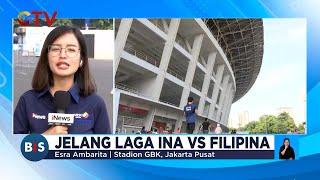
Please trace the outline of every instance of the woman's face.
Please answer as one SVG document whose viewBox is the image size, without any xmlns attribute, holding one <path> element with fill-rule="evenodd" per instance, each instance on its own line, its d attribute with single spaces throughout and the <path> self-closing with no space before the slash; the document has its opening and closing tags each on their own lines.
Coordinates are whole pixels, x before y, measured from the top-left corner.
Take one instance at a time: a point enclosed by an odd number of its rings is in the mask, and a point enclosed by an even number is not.
<svg viewBox="0 0 320 180">
<path fill-rule="evenodd" d="M 55 40 L 49 48 L 48 54 L 48 58 L 49 66 L 52 72 L 54 77 L 72 77 L 73 79 L 73 76 L 78 69 L 80 65 L 80 47 L 79 43 L 77 39 L 73 33 L 66 33 Z"/>
<path fill-rule="evenodd" d="M 284 143 L 285 146 L 289 146 L 289 144 L 290 144 L 288 140 L 285 140 Z"/>
</svg>

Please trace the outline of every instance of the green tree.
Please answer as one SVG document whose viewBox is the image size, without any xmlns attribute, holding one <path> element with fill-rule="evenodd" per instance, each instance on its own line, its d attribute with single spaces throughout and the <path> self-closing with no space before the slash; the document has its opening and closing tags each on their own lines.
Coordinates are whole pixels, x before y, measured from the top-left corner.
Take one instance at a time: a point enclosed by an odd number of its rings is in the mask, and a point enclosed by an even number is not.
<svg viewBox="0 0 320 180">
<path fill-rule="evenodd" d="M 105 30 L 109 29 L 113 29 L 113 24 L 112 20 L 106 19 L 94 19 L 96 20 L 92 20 L 92 26 L 97 29 L 105 29 Z"/>
<path fill-rule="evenodd" d="M 292 132 L 297 128 L 292 117 L 289 114 L 284 112 L 284 113 L 279 114 L 278 116 L 270 115 L 264 115 L 260 117 L 258 121 L 255 121 L 251 122 L 244 127 L 244 131 L 247 131 L 253 134 L 264 133 L 271 134 L 275 134 L 279 133 L 280 134 L 285 134 L 289 131 Z"/>
<path fill-rule="evenodd" d="M 281 133 L 286 133 L 289 131 L 292 132 L 297 128 L 292 117 L 288 114 L 288 113 L 284 112 L 280 114 L 279 114 L 277 118 L 278 118 L 281 129 L 280 128 Z M 286 128 L 286 132 L 285 131 Z"/>
<path fill-rule="evenodd" d="M 71 20 L 69 19 L 58 19 L 54 22 L 53 26 L 72 26 L 73 24 Z"/>
<path fill-rule="evenodd" d="M 305 127 L 305 122 L 301 124 L 299 124 L 299 125 L 297 129 L 298 129 L 298 133 L 304 134 L 305 132 L 305 130 L 304 125 Z"/>
</svg>

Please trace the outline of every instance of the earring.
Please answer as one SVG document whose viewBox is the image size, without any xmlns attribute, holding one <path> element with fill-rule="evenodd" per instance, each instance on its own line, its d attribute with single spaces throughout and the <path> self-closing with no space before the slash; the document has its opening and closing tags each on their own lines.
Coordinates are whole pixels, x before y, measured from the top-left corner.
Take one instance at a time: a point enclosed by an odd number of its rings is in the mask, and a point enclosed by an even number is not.
<svg viewBox="0 0 320 180">
<path fill-rule="evenodd" d="M 82 66 L 83 62 L 81 59 L 80 64 L 80 68 Z"/>
</svg>

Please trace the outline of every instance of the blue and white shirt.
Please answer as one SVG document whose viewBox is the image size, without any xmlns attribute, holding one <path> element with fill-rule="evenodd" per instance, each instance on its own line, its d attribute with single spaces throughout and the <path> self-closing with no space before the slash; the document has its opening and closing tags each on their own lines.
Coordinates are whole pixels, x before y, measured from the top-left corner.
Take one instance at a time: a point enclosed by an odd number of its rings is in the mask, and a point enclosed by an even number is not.
<svg viewBox="0 0 320 180">
<path fill-rule="evenodd" d="M 190 104 L 186 104 L 188 105 L 184 106 L 184 110 L 187 123 L 195 123 L 196 119 L 196 115 L 195 111 L 197 108 L 198 107 L 194 104 L 192 103 Z"/>
</svg>

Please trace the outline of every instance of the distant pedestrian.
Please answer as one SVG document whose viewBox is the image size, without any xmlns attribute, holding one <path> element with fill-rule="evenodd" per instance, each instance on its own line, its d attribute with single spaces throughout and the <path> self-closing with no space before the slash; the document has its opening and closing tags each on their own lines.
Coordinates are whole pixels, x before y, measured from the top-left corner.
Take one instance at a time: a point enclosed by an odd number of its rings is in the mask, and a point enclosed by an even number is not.
<svg viewBox="0 0 320 180">
<path fill-rule="evenodd" d="M 145 130 L 145 126 L 143 126 L 140 132 L 142 133 L 140 134 L 147 134 L 147 131 Z"/>
<path fill-rule="evenodd" d="M 222 129 L 220 125 L 221 124 L 217 124 L 217 126 L 215 130 L 215 134 L 221 134 L 222 133 Z"/>
<path fill-rule="evenodd" d="M 184 106 L 184 114 L 186 118 L 187 126 L 187 133 L 189 134 L 193 134 L 193 132 L 195 128 L 196 117 L 197 111 L 197 107 L 194 103 L 193 101 L 193 97 L 188 97 L 188 100 L 187 105 Z"/>
<path fill-rule="evenodd" d="M 204 134 L 208 134 L 209 133 L 209 129 L 210 123 L 209 123 L 207 118 L 206 117 L 204 121 L 201 125 L 201 129 L 203 133 Z"/>
<path fill-rule="evenodd" d="M 180 134 L 181 132 L 180 127 L 179 129 L 178 127 L 174 133 L 176 134 Z"/>
</svg>

